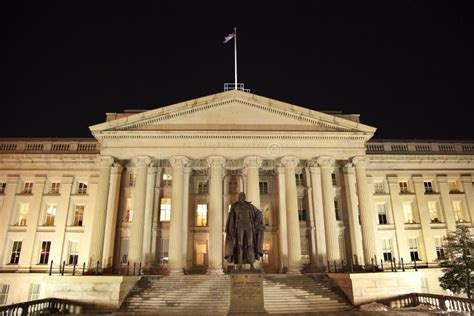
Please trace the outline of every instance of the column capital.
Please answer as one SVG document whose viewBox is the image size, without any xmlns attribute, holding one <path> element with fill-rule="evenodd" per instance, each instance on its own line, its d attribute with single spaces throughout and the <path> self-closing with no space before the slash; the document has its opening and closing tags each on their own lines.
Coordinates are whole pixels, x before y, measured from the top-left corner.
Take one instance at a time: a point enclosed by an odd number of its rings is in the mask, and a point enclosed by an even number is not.
<svg viewBox="0 0 474 316">
<path fill-rule="evenodd" d="M 299 162 L 299 160 L 297 157 L 293 156 L 285 156 L 280 159 L 281 164 L 286 168 L 296 168 Z"/>
<path fill-rule="evenodd" d="M 448 182 L 448 178 L 446 174 L 445 176 L 444 174 L 442 175 L 437 175 L 437 178 L 436 176 L 438 183 L 446 183 Z"/>
<path fill-rule="evenodd" d="M 315 161 L 321 168 L 325 168 L 332 167 L 335 161 L 331 156 L 319 156 Z"/>
<path fill-rule="evenodd" d="M 64 184 L 72 184 L 74 179 L 75 178 L 71 175 L 63 175 L 61 178 L 61 183 Z"/>
<path fill-rule="evenodd" d="M 397 183 L 399 182 L 398 177 L 397 175 L 389 175 L 385 178 L 387 178 L 387 182 L 393 184 Z"/>
<path fill-rule="evenodd" d="M 343 166 L 342 170 L 344 174 L 353 174 L 355 173 L 354 168 L 354 164 L 352 162 L 348 162 Z"/>
<path fill-rule="evenodd" d="M 311 166 L 308 168 L 311 174 L 313 175 L 317 175 L 321 173 L 320 168 L 316 166 Z"/>
<path fill-rule="evenodd" d="M 155 174 L 158 168 L 155 166 L 152 165 L 154 164 L 150 164 L 148 168 L 147 169 L 147 174 L 150 175 L 151 175 Z"/>
<path fill-rule="evenodd" d="M 115 162 L 114 164 L 113 162 L 112 169 L 112 174 L 120 174 L 122 172 L 123 168 L 121 164 L 117 162 Z"/>
<path fill-rule="evenodd" d="M 190 164 L 190 160 L 185 156 L 173 156 L 169 158 L 169 161 L 172 167 L 175 168 L 179 168 L 183 169 L 189 165 Z"/>
<path fill-rule="evenodd" d="M 277 165 L 275 168 L 275 170 L 278 175 L 283 174 L 284 174 L 284 167 L 280 165 Z"/>
<path fill-rule="evenodd" d="M 114 158 L 111 156 L 102 156 L 102 155 L 97 158 L 97 162 L 99 163 L 101 168 L 106 168 L 111 167 L 114 162 Z"/>
<path fill-rule="evenodd" d="M 209 156 L 206 160 L 209 167 L 212 168 L 223 168 L 226 162 L 226 160 L 224 157 L 220 156 Z"/>
<path fill-rule="evenodd" d="M 423 183 L 424 179 L 422 175 L 412 175 L 412 179 L 414 183 Z"/>
<path fill-rule="evenodd" d="M 151 162 L 152 161 L 150 157 L 148 156 L 137 156 L 132 159 L 132 161 L 134 166 L 137 167 L 147 167 Z"/>
<path fill-rule="evenodd" d="M 46 175 L 36 175 L 34 179 L 34 183 L 37 184 L 43 184 L 45 183 L 47 178 Z"/>
<path fill-rule="evenodd" d="M 472 183 L 473 180 L 471 175 L 465 174 L 466 175 L 461 175 L 461 182 L 464 183 Z"/>
<path fill-rule="evenodd" d="M 8 175 L 7 178 L 7 185 L 10 184 L 10 185 L 18 183 L 19 179 L 19 176 L 17 175 Z"/>
<path fill-rule="evenodd" d="M 354 167 L 359 168 L 365 168 L 367 165 L 369 161 L 367 156 L 356 156 L 352 157 L 351 161 L 354 166 Z"/>
<path fill-rule="evenodd" d="M 263 160 L 261 157 L 257 156 L 248 156 L 244 158 L 243 162 L 244 168 L 258 168 L 262 166 Z"/>
<path fill-rule="evenodd" d="M 192 170 L 192 168 L 188 166 L 185 166 L 183 170 L 184 174 L 188 176 L 189 175 L 191 174 Z"/>
</svg>

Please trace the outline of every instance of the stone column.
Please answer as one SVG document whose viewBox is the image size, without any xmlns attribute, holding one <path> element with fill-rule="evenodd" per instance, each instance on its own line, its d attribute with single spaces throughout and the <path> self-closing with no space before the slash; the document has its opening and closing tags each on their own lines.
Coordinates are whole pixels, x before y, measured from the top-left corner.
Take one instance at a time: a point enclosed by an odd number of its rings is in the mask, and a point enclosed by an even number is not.
<svg viewBox="0 0 474 316">
<path fill-rule="evenodd" d="M 107 207 L 107 211 L 105 227 L 104 244 L 104 248 L 102 261 L 107 268 L 112 267 L 113 263 L 113 255 L 115 242 L 115 238 L 118 215 L 118 209 L 120 193 L 121 178 L 121 174 L 123 169 L 121 165 L 117 163 L 114 163 L 111 169 L 110 184 Z"/>
<path fill-rule="evenodd" d="M 397 259 L 404 258 L 405 262 L 407 262 L 410 260 L 410 254 L 409 250 L 408 239 L 405 232 L 405 220 L 404 211 L 402 206 L 402 202 L 400 198 L 400 191 L 398 177 L 396 176 L 387 176 L 387 179 L 391 201 L 392 208 L 393 220 L 395 227 L 396 242 L 397 248 Z"/>
<path fill-rule="evenodd" d="M 154 188 L 154 199 L 152 213 L 153 211 L 152 224 L 152 231 L 151 252 L 151 256 L 155 265 L 157 262 L 157 247 L 159 216 L 160 194 L 160 190 L 162 173 L 162 169 L 158 166 L 155 179 Z"/>
<path fill-rule="evenodd" d="M 183 237 L 182 254 L 183 258 L 182 258 L 184 265 L 185 270 L 189 268 L 187 259 L 188 249 L 188 243 L 189 221 L 189 184 L 190 176 L 192 169 L 189 167 L 185 167 L 183 171 L 184 172 L 183 187 Z"/>
<path fill-rule="evenodd" d="M 288 267 L 287 274 L 297 274 L 301 273 L 301 245 L 298 212 L 297 191 L 295 177 L 295 171 L 296 167 L 299 162 L 298 158 L 291 156 L 288 156 L 281 158 L 281 162 L 284 167 L 285 171 L 286 207 L 288 234 Z"/>
<path fill-rule="evenodd" d="M 247 201 L 250 201 L 256 207 L 260 210 L 260 200 L 259 177 L 259 168 L 262 163 L 262 158 L 255 156 L 249 156 L 244 159 L 244 171 L 246 174 L 247 181 L 246 182 L 246 189 L 247 189 L 246 193 Z"/>
<path fill-rule="evenodd" d="M 311 166 L 309 169 L 311 174 L 312 196 L 311 195 L 312 200 L 316 230 L 315 232 L 316 236 L 317 262 L 318 268 L 322 268 L 326 266 L 327 260 L 326 238 L 325 233 L 325 226 L 324 217 L 322 192 L 321 179 L 321 173 L 319 168 L 315 166 Z"/>
<path fill-rule="evenodd" d="M 469 217 L 470 217 L 469 221 L 471 222 L 471 225 L 474 224 L 474 195 L 472 181 L 472 176 L 470 175 L 462 175 L 461 177 L 461 181 L 466 198 L 468 210 Z"/>
<path fill-rule="evenodd" d="M 183 274 L 184 263 L 182 259 L 182 249 L 183 243 L 182 239 L 183 209 L 183 199 L 184 175 L 184 169 L 189 165 L 189 159 L 184 156 L 175 156 L 170 158 L 170 163 L 172 167 L 172 198 L 171 205 L 170 226 L 169 249 L 169 260 L 168 267 L 171 274 Z"/>
<path fill-rule="evenodd" d="M 451 198 L 449 193 L 448 182 L 447 176 L 443 175 L 438 175 L 437 178 L 438 186 L 441 197 L 441 201 L 444 212 L 444 217 L 448 233 L 456 230 L 456 222 Z"/>
<path fill-rule="evenodd" d="M 279 245 L 280 260 L 279 265 L 279 271 L 282 272 L 284 271 L 285 267 L 288 267 L 288 240 L 286 212 L 286 204 L 285 181 L 285 171 L 283 167 L 277 165 L 276 169 L 278 180 L 278 209 L 279 219 L 278 223 Z"/>
<path fill-rule="evenodd" d="M 316 236 L 316 228 L 315 224 L 314 207 L 311 198 L 313 194 L 313 189 L 310 176 L 309 168 L 305 167 L 303 171 L 304 173 L 304 177 L 306 189 L 305 189 L 308 202 L 308 209 L 309 227 L 307 227 L 307 234 L 309 235 L 310 249 L 309 248 L 310 254 L 310 265 L 314 270 L 318 265 L 318 258 Z"/>
<path fill-rule="evenodd" d="M 352 261 L 353 259 L 354 264 L 358 265 L 364 262 L 363 255 L 362 238 L 360 229 L 357 199 L 357 195 L 355 185 L 355 175 L 354 168 L 351 162 L 344 166 L 343 170 L 345 187 L 345 196 L 346 200 L 348 217 L 349 229 L 349 233 L 351 245 Z"/>
<path fill-rule="evenodd" d="M 114 161 L 113 157 L 109 156 L 101 156 L 99 161 L 100 165 L 99 181 L 97 187 L 95 206 L 91 233 L 89 263 L 90 268 L 96 265 L 96 262 L 102 260 L 103 256 L 106 217 L 111 171 L 111 167 Z M 103 262 L 99 263 L 102 267 Z"/>
<path fill-rule="evenodd" d="M 420 218 L 420 222 L 422 231 L 423 242 L 425 250 L 425 256 L 422 256 L 429 262 L 434 262 L 437 258 L 436 251 L 436 247 L 431 232 L 431 220 L 425 196 L 425 193 L 423 177 L 419 176 L 413 176 L 413 180 L 414 184 L 417 203 Z"/>
<path fill-rule="evenodd" d="M 376 258 L 377 251 L 376 242 L 377 235 L 376 232 L 376 226 L 375 222 L 376 216 L 369 194 L 366 172 L 366 164 L 367 162 L 366 157 L 355 157 L 351 160 L 355 167 L 358 194 L 360 211 L 361 228 L 364 247 L 364 259 L 366 265 L 371 265 L 371 258 Z"/>
<path fill-rule="evenodd" d="M 155 186 L 157 167 L 150 165 L 147 170 L 146 187 L 145 209 L 144 212 L 144 234 L 143 238 L 142 261 L 142 267 L 149 268 L 153 264 L 154 260 L 151 247 L 152 241 L 152 233 L 153 211 L 154 196 L 155 190 Z"/>
<path fill-rule="evenodd" d="M 144 156 L 139 156 L 132 159 L 136 170 L 136 176 L 133 203 L 133 216 L 131 226 L 129 244 L 129 258 L 130 264 L 136 263 L 137 267 L 141 263 L 143 266 L 144 260 L 143 256 L 142 258 L 143 250 L 144 222 L 145 216 L 145 204 L 147 180 L 147 168 L 151 161 L 150 157 Z"/>
<path fill-rule="evenodd" d="M 327 260 L 332 264 L 335 261 L 340 261 L 338 224 L 336 220 L 334 204 L 334 192 L 331 175 L 332 173 L 332 165 L 335 161 L 330 157 L 321 156 L 317 160 L 321 170 L 321 177 L 322 197 L 324 212 L 325 233 L 326 241 Z"/>
<path fill-rule="evenodd" d="M 208 266 L 207 274 L 223 274 L 222 262 L 223 258 L 223 222 L 222 218 L 223 208 L 222 200 L 223 194 L 222 186 L 223 182 L 225 158 L 220 156 L 212 156 L 206 159 L 210 168 L 209 171 L 210 178 L 209 185 L 209 190 L 210 200 L 208 212 L 209 237 Z"/>
</svg>

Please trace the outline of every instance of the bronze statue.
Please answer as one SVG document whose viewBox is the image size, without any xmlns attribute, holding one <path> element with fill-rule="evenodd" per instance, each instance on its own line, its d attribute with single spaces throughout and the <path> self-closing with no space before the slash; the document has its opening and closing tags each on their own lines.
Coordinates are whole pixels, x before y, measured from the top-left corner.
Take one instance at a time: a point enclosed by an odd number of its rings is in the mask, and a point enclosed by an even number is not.
<svg viewBox="0 0 474 316">
<path fill-rule="evenodd" d="M 225 254 L 224 258 L 229 262 L 239 265 L 246 264 L 250 264 L 253 269 L 254 260 L 259 260 L 263 255 L 263 248 L 264 230 L 263 217 L 262 212 L 249 202 L 245 200 L 246 198 L 245 193 L 241 192 L 238 196 L 238 201 L 232 204 L 228 217 L 225 230 L 226 234 L 225 249 Z"/>
</svg>

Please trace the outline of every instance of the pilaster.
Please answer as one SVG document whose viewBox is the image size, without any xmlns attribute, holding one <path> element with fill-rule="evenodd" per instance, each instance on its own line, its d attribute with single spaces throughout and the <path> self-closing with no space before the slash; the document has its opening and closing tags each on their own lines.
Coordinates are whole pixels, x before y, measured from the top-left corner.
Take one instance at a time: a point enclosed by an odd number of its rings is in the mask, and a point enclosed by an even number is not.
<svg viewBox="0 0 474 316">
<path fill-rule="evenodd" d="M 399 194 L 400 190 L 398 177 L 393 175 L 389 175 L 387 179 L 389 190 L 392 207 L 396 238 L 397 252 L 396 256 L 400 259 L 400 258 L 404 258 L 405 262 L 410 259 L 410 254 L 409 250 L 408 239 L 405 232 L 405 218 L 401 200 Z"/>
<path fill-rule="evenodd" d="M 456 223 L 451 198 L 449 192 L 448 183 L 448 179 L 446 175 L 437 175 L 437 181 L 439 190 L 441 197 L 441 201 L 443 208 L 444 212 L 444 216 L 448 232 L 456 231 Z"/>
<path fill-rule="evenodd" d="M 466 198 L 468 210 L 467 214 L 468 213 L 470 217 L 470 220 L 472 226 L 474 223 L 474 197 L 473 184 L 473 180 L 471 175 L 462 175 L 461 178 L 461 182 Z"/>
</svg>

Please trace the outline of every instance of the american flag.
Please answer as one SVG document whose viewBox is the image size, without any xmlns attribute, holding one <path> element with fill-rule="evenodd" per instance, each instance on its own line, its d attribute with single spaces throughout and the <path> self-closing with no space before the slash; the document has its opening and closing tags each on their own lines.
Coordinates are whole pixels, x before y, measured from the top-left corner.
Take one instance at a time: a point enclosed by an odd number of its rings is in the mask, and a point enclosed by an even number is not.
<svg viewBox="0 0 474 316">
<path fill-rule="evenodd" d="M 231 33 L 229 35 L 225 36 L 225 38 L 223 42 L 223 43 L 227 43 L 228 42 L 235 37 L 235 32 Z"/>
</svg>

